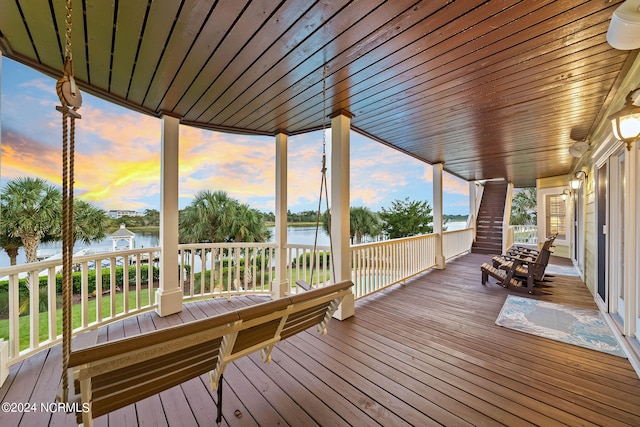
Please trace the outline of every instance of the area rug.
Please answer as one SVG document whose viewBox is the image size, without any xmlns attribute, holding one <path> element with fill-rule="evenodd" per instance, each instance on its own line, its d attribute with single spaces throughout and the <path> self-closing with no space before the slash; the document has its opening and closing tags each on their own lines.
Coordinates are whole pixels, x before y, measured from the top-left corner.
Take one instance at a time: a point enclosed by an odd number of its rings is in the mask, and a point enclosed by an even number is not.
<svg viewBox="0 0 640 427">
<path fill-rule="evenodd" d="M 598 310 L 581 308 L 547 302 L 518 296 L 508 295 L 495 324 L 508 328 L 551 339 L 600 351 L 622 357 L 626 357 L 625 353 L 608 325 Z"/>
</svg>

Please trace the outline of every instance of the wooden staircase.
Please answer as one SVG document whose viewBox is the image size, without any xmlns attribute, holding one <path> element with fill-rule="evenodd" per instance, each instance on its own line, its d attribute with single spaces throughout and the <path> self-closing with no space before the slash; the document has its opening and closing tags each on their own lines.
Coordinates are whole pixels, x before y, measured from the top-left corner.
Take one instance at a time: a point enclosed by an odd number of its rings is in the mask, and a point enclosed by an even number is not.
<svg viewBox="0 0 640 427">
<path fill-rule="evenodd" d="M 476 239 L 472 246 L 471 252 L 485 254 L 501 254 L 502 250 L 503 228 L 503 222 L 505 203 L 507 192 L 507 183 L 504 181 L 486 181 L 484 190 L 476 222 Z"/>
</svg>

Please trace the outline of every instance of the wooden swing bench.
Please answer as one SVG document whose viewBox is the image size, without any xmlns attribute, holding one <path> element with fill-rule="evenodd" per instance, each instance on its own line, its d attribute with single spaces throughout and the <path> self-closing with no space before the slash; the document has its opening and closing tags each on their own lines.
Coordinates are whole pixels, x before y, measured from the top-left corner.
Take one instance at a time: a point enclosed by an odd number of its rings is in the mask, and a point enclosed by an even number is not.
<svg viewBox="0 0 640 427">
<path fill-rule="evenodd" d="M 270 362 L 272 349 L 280 341 L 314 326 L 320 333 L 325 334 L 327 324 L 344 297 L 351 292 L 352 282 L 347 281 L 274 300 L 189 323 L 97 345 L 74 351 L 70 354 L 69 366 L 72 373 L 75 394 L 67 400 L 85 411 L 77 413 L 77 422 L 87 427 L 92 426 L 95 418 L 138 401 L 208 372 L 212 389 L 217 389 L 217 421 L 219 425 L 222 418 L 222 380 L 225 367 L 235 360 L 260 350 L 263 361 Z"/>
</svg>

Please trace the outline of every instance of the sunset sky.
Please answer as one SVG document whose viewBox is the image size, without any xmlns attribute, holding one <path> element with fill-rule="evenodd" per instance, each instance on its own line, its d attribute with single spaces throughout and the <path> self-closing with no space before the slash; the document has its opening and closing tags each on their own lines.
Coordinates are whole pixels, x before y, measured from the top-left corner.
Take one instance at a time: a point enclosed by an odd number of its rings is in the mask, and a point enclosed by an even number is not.
<svg viewBox="0 0 640 427">
<path fill-rule="evenodd" d="M 128 209 L 132 210 L 159 209 L 160 193 L 160 139 L 161 123 L 159 119 L 137 113 L 83 93 L 82 119 L 76 122 L 75 196 L 105 209 Z M 55 91 L 55 80 L 29 68 L 3 57 L 1 103 L 2 147 L 0 169 L 0 183 L 3 187 L 9 179 L 20 176 L 38 176 L 61 186 L 61 115 L 54 107 L 60 103 Z M 188 206 L 197 190 L 226 190 L 233 197 L 263 211 L 275 211 L 275 138 L 227 134 L 180 126 L 180 208 Z M 351 206 L 366 206 L 375 211 L 390 206 L 394 199 L 428 200 L 432 206 L 432 167 L 353 132 L 351 142 Z M 293 212 L 316 209 L 320 180 L 322 137 L 321 131 L 289 138 L 289 170 L 288 207 Z M 449 214 L 468 214 L 468 183 L 445 173 L 444 213 Z M 327 138 L 328 150 L 330 145 L 330 134 Z"/>
</svg>

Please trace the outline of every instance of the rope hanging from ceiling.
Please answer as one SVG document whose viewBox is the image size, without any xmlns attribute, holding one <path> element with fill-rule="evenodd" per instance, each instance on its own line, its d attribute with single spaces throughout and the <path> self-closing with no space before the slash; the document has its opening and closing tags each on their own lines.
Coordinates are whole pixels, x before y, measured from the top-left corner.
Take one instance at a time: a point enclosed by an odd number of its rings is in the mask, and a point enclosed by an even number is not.
<svg viewBox="0 0 640 427">
<path fill-rule="evenodd" d="M 310 284 L 302 280 L 297 280 L 296 284 L 307 290 L 312 287 L 316 266 L 316 258 L 318 242 L 319 230 L 321 219 L 321 213 L 323 197 L 324 196 L 326 208 L 327 221 L 329 232 L 329 258 L 331 270 L 331 276 L 335 278 L 335 273 L 334 260 L 332 255 L 333 249 L 331 234 L 331 216 L 329 207 L 328 194 L 326 156 L 326 82 L 327 66 L 323 66 L 323 87 L 322 91 L 323 97 L 322 124 L 322 159 L 321 178 L 316 219 L 315 234 L 313 249 L 310 260 L 311 264 Z"/>
<path fill-rule="evenodd" d="M 80 92 L 75 83 L 72 56 L 72 44 L 71 40 L 72 26 L 72 0 L 66 0 L 65 34 L 65 57 L 63 69 L 63 76 L 57 81 L 56 90 L 62 105 L 55 108 L 62 113 L 62 297 L 63 301 L 62 314 L 62 344 L 63 360 L 62 383 L 62 396 L 58 397 L 63 401 L 67 401 L 69 393 L 68 369 L 71 350 L 72 326 L 72 265 L 74 238 L 73 211 L 74 193 L 74 161 L 75 139 L 75 120 L 82 118 L 77 112 L 81 105 L 82 99 Z"/>
</svg>

